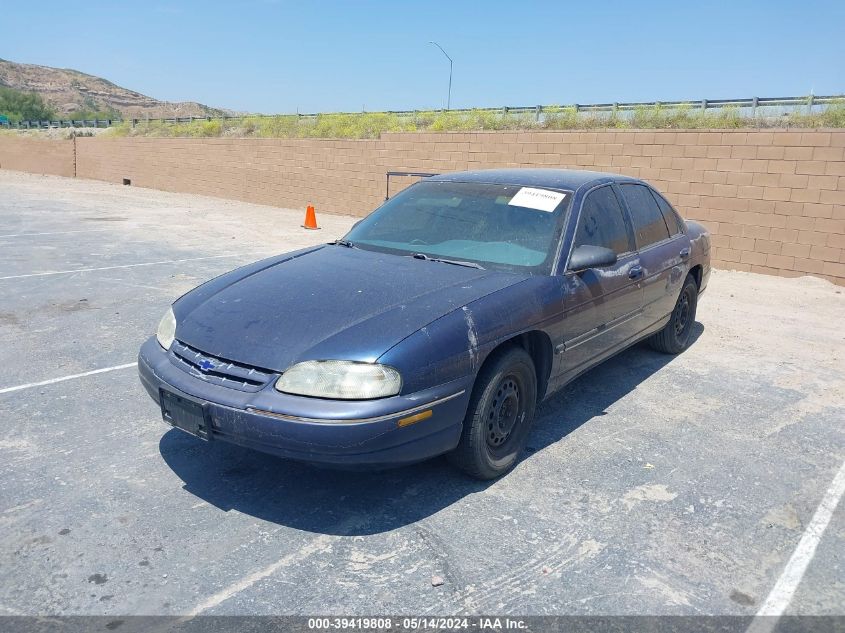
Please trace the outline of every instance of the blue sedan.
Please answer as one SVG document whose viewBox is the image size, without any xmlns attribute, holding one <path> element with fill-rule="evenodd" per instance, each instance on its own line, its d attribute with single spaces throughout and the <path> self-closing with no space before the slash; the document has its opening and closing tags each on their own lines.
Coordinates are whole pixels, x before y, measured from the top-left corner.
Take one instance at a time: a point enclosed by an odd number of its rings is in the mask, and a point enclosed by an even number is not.
<svg viewBox="0 0 845 633">
<path fill-rule="evenodd" d="M 455 173 L 428 178 L 392 197 L 338 241 L 261 260 L 218 277 L 181 296 L 164 315 L 156 334 L 142 346 L 139 356 L 140 378 L 167 423 L 205 440 L 230 442 L 292 459 L 344 467 L 386 467 L 412 463 L 446 453 L 454 464 L 476 478 L 492 479 L 512 469 L 525 445 L 538 403 L 596 364 L 645 338 L 661 352 L 677 354 L 689 345 L 699 295 L 705 290 L 710 272 L 710 237 L 701 225 L 683 219 L 659 192 L 640 180 L 617 175 L 583 171 L 512 169 Z"/>
</svg>

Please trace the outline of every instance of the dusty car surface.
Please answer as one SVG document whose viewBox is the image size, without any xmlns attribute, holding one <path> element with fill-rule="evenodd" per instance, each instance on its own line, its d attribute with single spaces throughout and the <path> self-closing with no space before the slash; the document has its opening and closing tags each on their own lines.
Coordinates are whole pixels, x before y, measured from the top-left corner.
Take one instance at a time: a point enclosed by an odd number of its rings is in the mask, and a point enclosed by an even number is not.
<svg viewBox="0 0 845 633">
<path fill-rule="evenodd" d="M 710 275 L 710 238 L 701 224 L 683 220 L 662 195 L 642 181 L 623 176 L 586 171 L 511 169 L 455 173 L 431 177 L 402 191 L 360 222 L 340 241 L 266 259 L 217 277 L 180 297 L 162 319 L 158 332 L 139 351 L 141 383 L 160 406 L 165 422 L 207 440 L 223 440 L 293 459 L 349 467 L 383 467 L 412 463 L 447 452 L 452 462 L 476 478 L 495 478 L 512 468 L 523 450 L 537 403 L 597 363 L 645 338 L 659 351 L 678 354 L 688 346 L 697 303 Z"/>
</svg>

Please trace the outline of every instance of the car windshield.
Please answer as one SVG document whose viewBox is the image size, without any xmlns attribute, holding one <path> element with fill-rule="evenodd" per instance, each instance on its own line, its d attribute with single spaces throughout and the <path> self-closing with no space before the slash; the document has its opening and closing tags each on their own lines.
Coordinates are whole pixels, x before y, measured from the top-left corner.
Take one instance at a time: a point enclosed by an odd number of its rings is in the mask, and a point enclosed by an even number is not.
<svg viewBox="0 0 845 633">
<path fill-rule="evenodd" d="M 355 226 L 345 239 L 355 247 L 474 264 L 493 269 L 544 274 L 550 270 L 556 251 L 562 216 L 569 204 L 571 192 L 516 185 L 438 181 L 423 181 L 400 192 Z"/>
</svg>

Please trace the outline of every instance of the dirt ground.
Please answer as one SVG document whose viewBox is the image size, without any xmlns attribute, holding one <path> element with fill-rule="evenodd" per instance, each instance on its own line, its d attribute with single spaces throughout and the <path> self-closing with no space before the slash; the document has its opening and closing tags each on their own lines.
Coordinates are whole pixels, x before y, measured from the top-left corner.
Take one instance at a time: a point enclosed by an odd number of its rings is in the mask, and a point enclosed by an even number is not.
<svg viewBox="0 0 845 633">
<path fill-rule="evenodd" d="M 171 301 L 188 289 L 239 264 L 342 236 L 356 219 L 317 213 L 321 231 L 302 230 L 303 212 L 94 182 L 0 171 L 0 420 L 0 614 L 479 614 L 754 614 L 793 571 L 795 556 L 807 559 L 786 601 L 787 614 L 845 614 L 845 506 L 838 504 L 819 531 L 818 510 L 828 505 L 845 457 L 845 289 L 813 277 L 788 279 L 717 270 L 699 304 L 694 344 L 680 356 L 668 358 L 640 344 L 583 376 L 541 406 L 526 454 L 512 474 L 490 484 L 470 481 L 439 460 L 383 473 L 341 473 L 295 464 L 218 442 L 206 443 L 168 427 L 140 385 L 132 362 Z M 808 560 L 803 545 L 808 535 L 815 543 Z"/>
</svg>

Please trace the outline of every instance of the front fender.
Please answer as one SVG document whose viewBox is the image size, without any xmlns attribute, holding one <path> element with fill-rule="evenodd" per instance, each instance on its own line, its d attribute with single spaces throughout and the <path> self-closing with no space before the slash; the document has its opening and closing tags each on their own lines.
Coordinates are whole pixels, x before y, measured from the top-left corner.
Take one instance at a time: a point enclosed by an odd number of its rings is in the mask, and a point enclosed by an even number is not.
<svg viewBox="0 0 845 633">
<path fill-rule="evenodd" d="M 686 220 L 687 232 L 691 245 L 690 266 L 700 265 L 702 269 L 701 283 L 699 291 L 703 292 L 707 285 L 711 270 L 711 244 L 710 233 L 704 226 L 697 222 Z"/>
<path fill-rule="evenodd" d="M 453 311 L 430 323 L 402 341 L 380 357 L 378 362 L 397 368 L 404 379 L 402 393 L 411 393 L 420 389 L 476 374 L 490 353 L 503 342 L 528 331 L 537 330 L 544 331 L 551 339 L 551 332 L 547 330 L 563 310 L 563 285 L 560 277 L 539 276 L 530 278 L 481 298 Z"/>
</svg>

